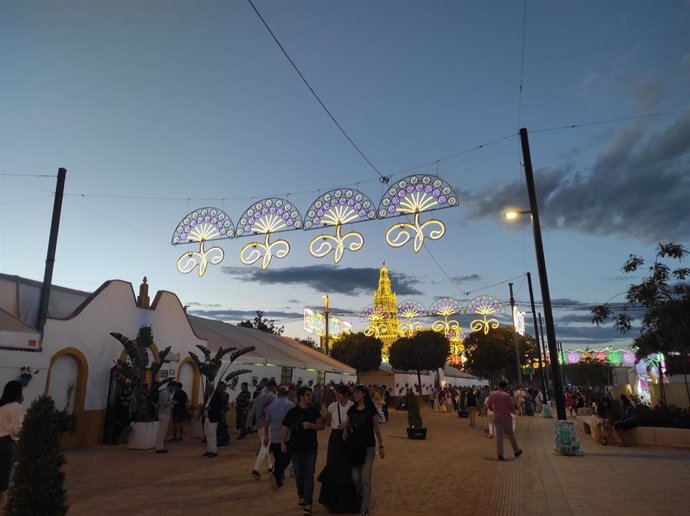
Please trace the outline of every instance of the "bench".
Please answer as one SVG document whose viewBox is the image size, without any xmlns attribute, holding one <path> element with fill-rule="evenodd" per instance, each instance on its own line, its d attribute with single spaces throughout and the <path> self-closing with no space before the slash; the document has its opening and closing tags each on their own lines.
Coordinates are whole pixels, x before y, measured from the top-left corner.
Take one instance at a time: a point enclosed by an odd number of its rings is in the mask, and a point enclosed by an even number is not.
<svg viewBox="0 0 690 516">
<path fill-rule="evenodd" d="M 588 416 L 576 416 L 576 427 L 584 433 L 591 434 L 591 416 L 587 415 Z"/>
</svg>

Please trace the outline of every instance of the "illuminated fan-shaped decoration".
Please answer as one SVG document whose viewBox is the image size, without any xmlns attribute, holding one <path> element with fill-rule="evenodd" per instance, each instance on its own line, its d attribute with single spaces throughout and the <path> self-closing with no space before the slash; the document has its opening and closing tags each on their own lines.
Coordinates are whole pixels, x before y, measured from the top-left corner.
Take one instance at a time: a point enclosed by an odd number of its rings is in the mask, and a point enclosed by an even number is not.
<svg viewBox="0 0 690 516">
<path fill-rule="evenodd" d="M 454 315 L 463 313 L 463 309 L 461 305 L 456 299 L 445 297 L 437 300 L 429 307 L 429 315 L 433 316 L 438 315 L 444 318 L 443 320 L 437 320 L 432 323 L 432 329 L 435 331 L 440 332 L 447 336 L 453 331 L 460 333 L 462 329 L 457 321 L 453 320 L 448 320 L 448 318 Z"/>
<path fill-rule="evenodd" d="M 286 240 L 282 239 L 270 242 L 270 234 L 278 232 L 302 229 L 302 219 L 299 211 L 289 201 L 279 198 L 267 198 L 255 203 L 244 211 L 238 222 L 236 230 L 237 237 L 259 234 L 265 235 L 263 242 L 251 242 L 242 247 L 240 251 L 240 259 L 243 264 L 250 265 L 262 258 L 261 269 L 265 270 L 269 265 L 273 257 L 283 258 L 289 254 L 290 246 Z"/>
<path fill-rule="evenodd" d="M 176 227 L 171 240 L 172 245 L 177 245 L 191 243 L 199 243 L 199 251 L 188 251 L 180 257 L 177 262 L 178 271 L 185 274 L 189 273 L 198 266 L 198 274 L 200 278 L 205 274 L 208 264 L 217 265 L 224 259 L 224 253 L 221 247 L 205 248 L 205 242 L 235 237 L 235 229 L 231 219 L 222 209 L 211 207 L 204 207 L 193 211 L 186 215 Z"/>
<path fill-rule="evenodd" d="M 475 319 L 470 324 L 471 331 L 483 331 L 484 334 L 488 334 L 489 330 L 498 328 L 500 323 L 494 318 L 489 318 L 490 315 L 504 311 L 502 303 L 497 299 L 491 296 L 479 296 L 469 303 L 467 308 L 467 312 L 483 316 L 482 319 Z"/>
<path fill-rule="evenodd" d="M 364 332 L 365 335 L 380 338 L 380 336 L 385 335 L 388 329 L 387 321 L 389 314 L 383 310 L 369 306 L 361 312 L 360 318 L 368 321 L 368 325 Z"/>
<path fill-rule="evenodd" d="M 376 218 L 376 210 L 371 200 L 364 194 L 357 190 L 340 188 L 327 192 L 316 199 L 308 210 L 304 222 L 304 230 L 314 229 L 320 226 L 335 226 L 336 230 L 335 235 L 323 234 L 313 238 L 310 242 L 309 247 L 310 254 L 315 257 L 320 258 L 327 256 L 330 252 L 334 252 L 334 262 L 339 264 L 345 250 L 355 252 L 361 249 L 364 243 L 364 238 L 360 233 L 353 231 L 342 234 L 342 225 L 359 222 Z"/>
<path fill-rule="evenodd" d="M 425 237 L 435 240 L 440 239 L 445 233 L 445 226 L 441 220 L 432 219 L 420 223 L 420 213 L 430 211 L 457 206 L 459 201 L 458 196 L 452 187 L 439 177 L 425 174 L 419 174 L 406 177 L 399 180 L 389 188 L 382 198 L 378 210 L 379 219 L 403 215 L 414 215 L 414 223 L 403 222 L 397 223 L 389 228 L 386 233 L 386 242 L 393 247 L 401 247 L 413 239 L 413 249 L 416 254 L 423 246 Z M 425 229 L 430 231 L 425 235 Z"/>
<path fill-rule="evenodd" d="M 398 304 L 398 314 L 399 318 L 404 318 L 406 322 L 401 322 L 400 327 L 400 336 L 411 336 L 422 328 L 422 324 L 418 321 L 414 321 L 413 319 L 426 315 L 427 312 L 425 307 L 420 303 L 414 300 L 407 300 Z"/>
</svg>

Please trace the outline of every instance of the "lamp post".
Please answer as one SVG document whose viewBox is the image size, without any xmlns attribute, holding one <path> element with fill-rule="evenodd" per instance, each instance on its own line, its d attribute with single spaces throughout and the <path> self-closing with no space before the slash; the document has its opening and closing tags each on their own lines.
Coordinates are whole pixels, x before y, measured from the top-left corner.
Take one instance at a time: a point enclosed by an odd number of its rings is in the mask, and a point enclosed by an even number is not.
<svg viewBox="0 0 690 516">
<path fill-rule="evenodd" d="M 515 219 L 520 213 L 531 213 L 533 236 L 543 304 L 549 353 L 551 357 L 558 356 L 558 351 L 547 275 L 536 194 L 527 129 L 520 128 L 520 136 L 527 189 L 530 209 L 526 212 L 511 212 L 505 216 L 509 219 Z M 563 392 L 563 386 L 560 371 L 560 367 L 557 360 L 551 360 L 553 388 L 558 420 L 567 420 Z"/>
<path fill-rule="evenodd" d="M 328 295 L 325 294 L 322 296 L 324 304 L 325 327 L 324 350 L 325 354 L 329 355 L 329 300 Z"/>
</svg>

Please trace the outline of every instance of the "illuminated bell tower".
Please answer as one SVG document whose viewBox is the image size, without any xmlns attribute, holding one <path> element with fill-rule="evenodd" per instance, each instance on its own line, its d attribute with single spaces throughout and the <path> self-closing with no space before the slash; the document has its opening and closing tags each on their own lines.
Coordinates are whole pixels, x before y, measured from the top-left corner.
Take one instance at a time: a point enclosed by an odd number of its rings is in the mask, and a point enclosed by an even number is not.
<svg viewBox="0 0 690 516">
<path fill-rule="evenodd" d="M 400 337 L 400 325 L 397 312 L 397 296 L 392 290 L 388 271 L 384 262 L 381 268 L 377 290 L 373 294 L 374 301 L 373 306 L 374 310 L 384 314 L 386 328 L 385 332 L 377 335 L 384 343 L 384 353 L 387 358 L 387 350 L 393 342 Z"/>
</svg>

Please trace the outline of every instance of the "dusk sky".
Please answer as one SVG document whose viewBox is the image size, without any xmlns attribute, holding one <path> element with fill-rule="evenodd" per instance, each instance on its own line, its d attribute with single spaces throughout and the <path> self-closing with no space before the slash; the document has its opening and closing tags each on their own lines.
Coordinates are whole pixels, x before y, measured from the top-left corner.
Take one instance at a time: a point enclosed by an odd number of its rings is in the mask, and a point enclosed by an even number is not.
<svg viewBox="0 0 690 516">
<path fill-rule="evenodd" d="M 3 0 L 0 4 L 0 272 L 42 280 L 58 167 L 68 169 L 53 283 L 90 292 L 111 278 L 138 283 L 147 275 L 151 289 L 174 291 L 192 313 L 237 322 L 261 310 L 285 328 L 285 335 L 303 337 L 302 308 L 320 306 L 322 293 L 329 294 L 331 310 L 361 330 L 360 312 L 371 303 L 382 261 L 388 266 L 399 301 L 414 299 L 427 306 L 444 295 L 466 302 L 479 294 L 494 296 L 508 304 L 508 281 L 512 281 L 520 308 L 529 310 L 525 272 L 531 270 L 537 299 L 540 295 L 530 221 L 509 224 L 500 217 L 505 208 L 528 209 L 518 129 L 529 130 L 557 336 L 566 348 L 628 347 L 634 337 L 591 325 L 589 307 L 607 300 L 622 302 L 628 285 L 642 275 L 624 275 L 620 269 L 630 253 L 652 258 L 657 242 L 690 242 L 690 2 L 684 1 L 415 1 L 252 1 L 320 99 L 366 158 L 358 153 L 315 99 L 247 1 L 66 1 Z M 384 233 L 397 218 L 353 225 L 366 239 L 361 252 L 346 252 L 340 264 L 308 255 L 308 242 L 318 231 L 280 232 L 293 248 L 287 258 L 275 259 L 267 270 L 241 264 L 238 254 L 248 237 L 218 241 L 226 258 L 203 276 L 179 274 L 175 261 L 191 246 L 171 246 L 171 237 L 179 221 L 194 209 L 212 205 L 227 212 L 234 222 L 255 202 L 267 197 L 288 198 L 304 215 L 316 197 L 336 187 L 358 188 L 377 204 L 387 189 L 378 177 L 391 175 L 391 183 L 414 173 L 437 174 L 458 192 L 460 206 L 425 214 L 447 223 L 446 235 L 415 254 L 409 245 L 395 250 L 384 242 Z"/>
</svg>

